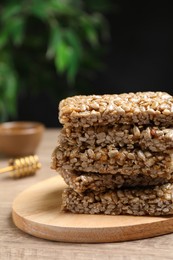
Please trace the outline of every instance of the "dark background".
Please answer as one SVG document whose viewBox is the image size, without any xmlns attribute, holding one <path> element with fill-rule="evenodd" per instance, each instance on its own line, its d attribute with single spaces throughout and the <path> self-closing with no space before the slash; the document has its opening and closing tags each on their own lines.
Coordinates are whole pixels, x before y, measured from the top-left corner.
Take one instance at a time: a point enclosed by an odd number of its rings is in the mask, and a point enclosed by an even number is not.
<svg viewBox="0 0 173 260">
<path fill-rule="evenodd" d="M 130 1 L 121 1 L 118 10 L 114 13 L 109 13 L 107 16 L 110 26 L 111 40 L 107 48 L 106 55 L 102 58 L 106 68 L 98 74 L 91 80 L 89 94 L 119 93 L 123 92 L 148 91 L 166 91 L 173 95 L 173 22 L 172 7 L 165 2 L 154 4 L 149 3 L 144 5 Z M 57 103 L 44 91 L 39 97 L 31 98 L 28 96 L 19 100 L 19 120 L 38 120 L 43 122 L 47 127 L 54 127 L 58 126 L 57 113 L 59 100 L 57 95 Z"/>
<path fill-rule="evenodd" d="M 141 5 L 131 4 L 132 1 L 124 1 L 119 14 L 108 17 L 111 27 L 111 31 L 112 39 L 110 51 L 106 61 L 108 65 L 107 69 L 99 78 L 95 90 L 100 92 L 100 88 L 102 89 L 102 93 L 107 91 L 112 93 L 117 92 L 139 91 L 152 90 L 156 91 L 157 90 L 167 91 L 173 94 L 173 22 L 172 7 L 163 3 L 157 4 L 153 4 L 153 6 L 149 3 L 145 5 Z"/>
</svg>

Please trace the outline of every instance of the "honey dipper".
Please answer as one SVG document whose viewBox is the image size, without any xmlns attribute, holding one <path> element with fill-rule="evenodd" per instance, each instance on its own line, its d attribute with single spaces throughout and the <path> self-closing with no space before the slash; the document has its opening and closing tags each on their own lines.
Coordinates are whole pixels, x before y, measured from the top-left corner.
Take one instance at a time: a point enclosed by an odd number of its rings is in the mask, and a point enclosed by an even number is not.
<svg viewBox="0 0 173 260">
<path fill-rule="evenodd" d="M 0 169 L 0 173 L 10 172 L 10 176 L 14 178 L 18 178 L 27 176 L 35 174 L 36 171 L 41 168 L 41 163 L 40 163 L 37 155 L 29 156 L 21 158 L 11 159 L 9 161 L 9 166 L 8 166 L 4 168 Z"/>
</svg>

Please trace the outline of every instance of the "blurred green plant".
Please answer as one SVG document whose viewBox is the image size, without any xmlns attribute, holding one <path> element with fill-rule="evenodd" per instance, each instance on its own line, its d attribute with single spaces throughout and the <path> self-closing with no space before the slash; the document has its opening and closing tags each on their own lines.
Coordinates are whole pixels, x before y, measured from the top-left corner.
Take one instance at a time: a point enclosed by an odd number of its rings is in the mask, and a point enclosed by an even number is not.
<svg viewBox="0 0 173 260">
<path fill-rule="evenodd" d="M 0 3 L 0 121 L 4 121 L 9 117 L 15 117 L 17 110 L 17 99 L 20 93 L 25 88 L 31 89 L 39 92 L 49 82 L 47 88 L 51 89 L 51 78 L 43 64 L 53 64 L 56 73 L 66 81 L 66 86 L 75 86 L 77 77 L 86 69 L 90 72 L 99 67 L 101 63 L 102 41 L 108 37 L 108 27 L 104 14 L 110 7 L 110 2 L 107 0 L 90 0 L 86 1 L 82 0 L 51 0 L 47 1 L 43 0 L 7 0 Z M 59 88 L 56 86 L 52 84 L 52 87 Z M 44 81 L 46 77 L 46 84 Z"/>
</svg>

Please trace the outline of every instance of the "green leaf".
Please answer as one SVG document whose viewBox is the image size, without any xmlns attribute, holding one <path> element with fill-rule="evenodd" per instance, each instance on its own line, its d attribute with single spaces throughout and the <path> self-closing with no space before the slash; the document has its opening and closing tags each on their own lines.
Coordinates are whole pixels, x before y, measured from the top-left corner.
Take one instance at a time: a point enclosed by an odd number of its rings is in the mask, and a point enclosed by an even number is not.
<svg viewBox="0 0 173 260">
<path fill-rule="evenodd" d="M 30 13 L 43 20 L 48 20 L 52 17 L 54 17 L 57 15 L 65 15 L 69 16 L 74 15 L 79 11 L 74 8 L 74 2 L 61 0 L 52 0 L 48 1 L 39 0 L 35 1 L 32 1 L 32 5 L 28 8 L 30 8 Z"/>
<path fill-rule="evenodd" d="M 56 52 L 57 47 L 57 43 L 60 41 L 61 41 L 62 37 L 62 33 L 60 28 L 58 24 L 57 23 L 56 21 L 55 24 L 53 24 L 50 28 L 50 34 L 48 48 L 46 53 L 46 57 L 49 59 L 54 57 Z"/>
<path fill-rule="evenodd" d="M 12 18 L 11 19 L 9 23 L 9 21 L 4 24 L 3 28 L 4 29 L 0 31 L 0 48 L 2 48 L 8 43 L 11 38 L 13 42 L 16 45 L 20 45 L 23 41 L 24 37 L 25 25 L 25 19 L 22 17 L 17 16 Z"/>
<path fill-rule="evenodd" d="M 2 8 L 2 13 L 0 19 L 2 23 L 2 28 L 0 31 L 0 48 L 4 47 L 9 41 L 11 37 L 12 41 L 13 39 L 14 44 L 18 45 L 22 43 L 24 35 L 24 29 L 25 21 L 24 16 L 21 15 L 22 11 L 22 6 L 21 4 L 11 3 L 10 4 L 6 4 L 6 6 Z"/>
<path fill-rule="evenodd" d="M 7 44 L 8 40 L 8 31 L 4 30 L 3 29 L 0 33 L 0 50 L 2 48 Z"/>
<path fill-rule="evenodd" d="M 7 81 L 6 82 L 6 87 L 4 95 L 4 100 L 5 100 L 7 105 L 7 109 L 8 113 L 12 116 L 15 116 L 17 111 L 17 83 L 15 75 L 14 75 L 11 73 L 8 77 Z"/>
<path fill-rule="evenodd" d="M 94 47 L 96 47 L 98 44 L 98 34 L 97 30 L 93 27 L 91 26 L 89 26 L 87 27 L 85 33 L 86 31 L 86 36 L 89 43 Z"/>
<path fill-rule="evenodd" d="M 79 68 L 79 59 L 75 52 L 73 50 L 71 53 L 71 56 L 68 68 L 67 69 L 67 77 L 69 84 L 74 84 L 75 79 Z"/>
<path fill-rule="evenodd" d="M 22 5 L 17 3 L 18 4 L 14 3 L 16 4 L 12 3 L 13 4 L 9 3 L 11 4 L 6 4 L 4 8 L 2 9 L 1 18 L 2 21 L 9 21 L 9 19 L 12 19 L 10 18 L 16 15 L 19 14 L 22 8 Z"/>
<path fill-rule="evenodd" d="M 17 115 L 16 114 L 17 108 L 17 103 L 16 105 L 17 100 L 18 86 L 18 81 L 17 76 L 14 69 L 11 65 L 11 60 L 9 56 L 7 54 L 2 62 L 2 59 L 0 62 L 0 91 L 1 95 L 0 99 L 2 103 L 1 104 L 1 109 L 3 106 L 3 113 L 13 116 Z"/>
<path fill-rule="evenodd" d="M 82 44 L 79 37 L 78 36 L 74 31 L 75 30 L 66 30 L 65 35 L 66 41 L 67 39 L 68 44 L 70 44 L 72 48 L 71 55 L 69 62 L 69 65 L 67 69 L 67 77 L 69 84 L 74 84 L 75 79 L 79 69 L 80 64 L 82 57 L 82 53 L 83 49 L 82 48 Z"/>
<path fill-rule="evenodd" d="M 11 29 L 12 38 L 15 45 L 20 45 L 23 41 L 24 37 L 25 21 L 22 17 L 17 17 L 12 21 L 13 23 Z"/>
<path fill-rule="evenodd" d="M 62 14 L 60 15 L 64 14 L 68 15 L 75 14 L 77 11 L 75 7 L 75 3 L 70 0 L 57 0 L 59 1 L 55 0 L 51 0 L 47 3 L 49 4 L 49 8 L 51 11 L 51 13 Z"/>
<path fill-rule="evenodd" d="M 58 72 L 62 73 L 66 71 L 68 80 L 70 82 L 74 82 L 79 66 L 79 61 L 81 58 L 82 48 L 81 43 L 78 37 L 74 31 L 66 29 L 64 30 L 58 26 L 52 28 L 51 31 L 50 41 L 48 50 L 46 55 L 49 59 L 50 58 L 54 57 L 55 61 L 55 65 Z"/>
<path fill-rule="evenodd" d="M 32 1 L 32 4 L 30 6 L 30 10 L 31 14 L 32 14 L 39 18 L 45 20 L 43 19 L 48 19 L 49 15 L 49 2 L 40 0 L 36 0 L 38 1 Z"/>
<path fill-rule="evenodd" d="M 99 38 L 98 31 L 96 27 L 94 22 L 93 21 L 91 16 L 91 18 L 88 16 L 83 16 L 85 17 L 81 17 L 80 22 L 81 20 L 81 26 L 85 34 L 86 40 L 90 43 L 92 47 L 97 47 L 99 43 Z"/>
<path fill-rule="evenodd" d="M 81 57 L 82 49 L 82 44 L 80 39 L 77 34 L 76 34 L 74 30 L 67 29 L 64 33 L 64 36 L 66 40 L 69 44 L 70 45 L 72 46 L 75 51 L 76 55 L 79 57 Z"/>
<path fill-rule="evenodd" d="M 57 45 L 55 60 L 55 64 L 58 71 L 61 73 L 65 71 L 69 64 L 69 63 L 71 56 L 72 48 L 68 45 L 65 43 L 66 42 L 62 40 L 58 42 Z"/>
</svg>

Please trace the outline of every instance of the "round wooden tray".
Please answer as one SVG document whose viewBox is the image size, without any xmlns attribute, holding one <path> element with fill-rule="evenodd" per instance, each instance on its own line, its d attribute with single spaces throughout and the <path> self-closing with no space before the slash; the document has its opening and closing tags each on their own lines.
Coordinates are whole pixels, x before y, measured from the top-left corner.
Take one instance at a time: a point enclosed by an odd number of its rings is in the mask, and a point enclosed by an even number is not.
<svg viewBox="0 0 173 260">
<path fill-rule="evenodd" d="M 65 213 L 61 211 L 61 194 L 66 185 L 59 175 L 36 184 L 32 186 L 17 196 L 13 203 L 12 215 L 15 225 L 20 229 L 27 233 L 37 237 L 54 241 L 95 243 L 102 242 L 112 242 L 132 240 L 146 238 L 156 236 L 173 232 L 173 217 L 145 217 L 123 216 L 92 215 Z"/>
</svg>

